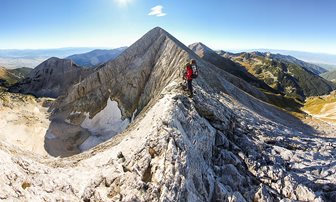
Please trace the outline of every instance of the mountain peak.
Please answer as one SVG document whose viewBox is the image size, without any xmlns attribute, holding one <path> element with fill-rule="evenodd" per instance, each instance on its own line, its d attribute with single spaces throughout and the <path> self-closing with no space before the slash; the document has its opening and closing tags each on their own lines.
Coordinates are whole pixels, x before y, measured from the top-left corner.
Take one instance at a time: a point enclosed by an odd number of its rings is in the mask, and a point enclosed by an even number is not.
<svg viewBox="0 0 336 202">
<path fill-rule="evenodd" d="M 150 37 L 156 38 L 162 35 L 171 35 L 168 32 L 160 27 L 154 27 L 154 28 L 148 31 L 143 37 L 148 36 L 152 36 Z"/>
<path fill-rule="evenodd" d="M 204 44 L 200 42 L 196 42 L 198 43 L 194 43 L 188 46 L 189 48 L 199 56 L 202 57 L 206 54 L 216 55 L 215 51 L 214 51 L 210 48 Z"/>
<path fill-rule="evenodd" d="M 213 50 L 201 42 L 198 42 L 194 43 L 190 45 L 189 44 L 189 48 L 193 50 L 193 51 L 198 50 L 200 50 L 213 51 Z"/>
</svg>

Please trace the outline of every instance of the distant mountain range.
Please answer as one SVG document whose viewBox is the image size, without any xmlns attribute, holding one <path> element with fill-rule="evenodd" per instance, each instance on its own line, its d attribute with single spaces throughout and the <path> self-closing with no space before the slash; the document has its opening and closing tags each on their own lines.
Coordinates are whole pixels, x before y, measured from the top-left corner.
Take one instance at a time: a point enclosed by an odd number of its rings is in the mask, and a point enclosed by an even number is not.
<svg viewBox="0 0 336 202">
<path fill-rule="evenodd" d="M 274 89 L 285 94 L 286 95 L 303 101 L 306 97 L 322 95 L 330 93 L 332 90 L 336 89 L 336 85 L 333 83 L 324 79 L 317 74 L 324 70 L 323 68 L 304 62 L 290 56 L 285 56 L 277 54 L 255 52 L 234 54 L 225 52 L 219 52 L 222 56 L 230 59 L 242 65 L 252 74 L 259 79 L 263 81 Z"/>
<path fill-rule="evenodd" d="M 46 57 L 56 57 L 63 58 L 68 56 L 71 55 L 79 53 L 87 52 L 98 48 L 92 48 L 87 47 L 79 48 L 73 47 L 75 48 L 67 48 L 47 49 L 22 49 L 24 50 L 16 49 L 0 49 L 0 57 L 15 58 L 27 58 Z"/>
<path fill-rule="evenodd" d="M 98 48 L 61 48 L 57 49 L 28 49 L 22 50 L 10 49 L 6 49 L 0 50 L 0 66 L 3 66 L 9 69 L 11 69 L 23 67 L 28 67 L 33 68 L 35 67 L 44 61 L 51 57 L 65 58 L 71 55 L 82 53 L 86 53 L 93 50 Z"/>
<path fill-rule="evenodd" d="M 119 48 L 108 50 L 97 49 L 86 53 L 72 55 L 66 58 L 66 59 L 70 59 L 74 61 L 77 64 L 84 67 L 92 67 L 106 62 L 115 58 L 121 54 L 127 47 L 121 47 Z"/>
<path fill-rule="evenodd" d="M 328 70 L 329 71 L 331 71 L 336 70 L 336 63 L 335 65 L 329 64 L 315 63 L 313 63 Z"/>
<path fill-rule="evenodd" d="M 278 53 L 279 54 L 285 55 L 289 55 L 304 61 L 311 63 L 317 64 L 321 66 L 322 65 L 326 65 L 322 67 L 331 70 L 327 68 L 330 67 L 333 69 L 336 68 L 336 55 L 333 54 L 319 53 L 308 52 L 300 51 L 282 50 L 272 49 L 250 49 L 246 50 L 241 50 L 231 51 L 236 53 L 239 52 L 252 52 L 256 51 L 261 52 L 270 52 L 274 54 Z"/>
<path fill-rule="evenodd" d="M 33 68 L 35 67 L 47 59 L 49 58 L 47 57 L 33 57 L 29 58 L 27 57 L 23 58 L 17 57 L 0 57 L 0 66 L 3 66 L 7 68 L 8 69 L 14 69 L 24 67 Z"/>
<path fill-rule="evenodd" d="M 332 71 L 321 74 L 322 77 L 326 79 L 336 83 L 336 70 L 335 70 L 333 71 Z"/>
</svg>

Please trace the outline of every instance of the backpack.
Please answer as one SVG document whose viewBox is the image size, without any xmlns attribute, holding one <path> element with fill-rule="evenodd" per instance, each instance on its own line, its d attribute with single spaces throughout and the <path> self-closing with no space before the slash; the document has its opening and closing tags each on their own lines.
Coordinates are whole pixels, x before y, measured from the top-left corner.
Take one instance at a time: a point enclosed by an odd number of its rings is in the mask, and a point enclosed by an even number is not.
<svg viewBox="0 0 336 202">
<path fill-rule="evenodd" d="M 192 73 L 192 78 L 197 78 L 198 76 L 198 69 L 197 65 L 193 64 L 192 67 L 193 75 Z"/>
</svg>

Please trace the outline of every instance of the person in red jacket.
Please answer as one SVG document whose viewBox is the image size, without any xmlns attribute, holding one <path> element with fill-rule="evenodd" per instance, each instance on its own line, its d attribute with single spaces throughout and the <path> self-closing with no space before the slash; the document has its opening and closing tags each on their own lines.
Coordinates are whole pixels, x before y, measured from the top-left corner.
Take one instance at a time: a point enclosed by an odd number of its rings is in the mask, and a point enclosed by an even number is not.
<svg viewBox="0 0 336 202">
<path fill-rule="evenodd" d="M 190 93 L 190 97 L 193 97 L 193 89 L 192 85 L 193 75 L 193 70 L 191 64 L 188 62 L 186 65 L 186 69 L 184 77 L 187 81 L 187 87 Z"/>
</svg>

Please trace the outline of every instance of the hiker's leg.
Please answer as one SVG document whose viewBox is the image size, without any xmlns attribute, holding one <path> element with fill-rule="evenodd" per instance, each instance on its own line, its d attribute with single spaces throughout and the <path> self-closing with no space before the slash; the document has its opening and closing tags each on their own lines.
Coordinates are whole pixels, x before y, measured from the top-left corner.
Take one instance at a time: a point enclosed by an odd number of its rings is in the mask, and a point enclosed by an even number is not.
<svg viewBox="0 0 336 202">
<path fill-rule="evenodd" d="M 188 89 L 191 95 L 193 95 L 193 89 L 192 84 L 192 80 L 188 80 Z"/>
</svg>

